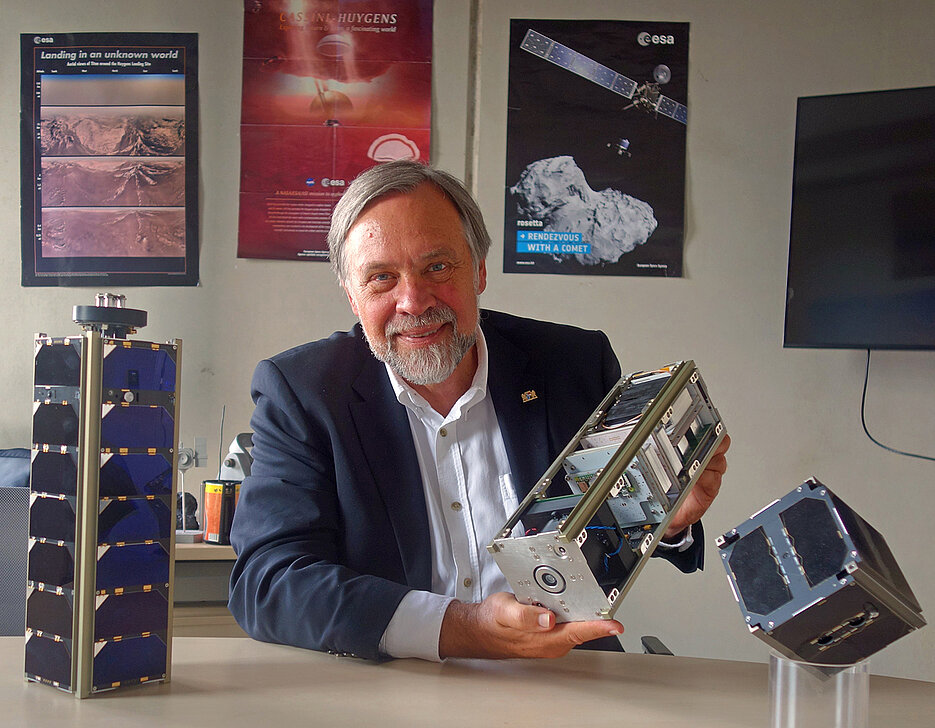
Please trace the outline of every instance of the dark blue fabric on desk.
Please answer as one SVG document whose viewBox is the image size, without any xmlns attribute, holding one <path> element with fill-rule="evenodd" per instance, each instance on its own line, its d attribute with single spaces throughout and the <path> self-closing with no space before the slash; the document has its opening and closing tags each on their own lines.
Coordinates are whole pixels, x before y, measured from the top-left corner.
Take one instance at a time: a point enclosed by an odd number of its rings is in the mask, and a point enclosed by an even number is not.
<svg viewBox="0 0 935 728">
<path fill-rule="evenodd" d="M 30 450 L 25 448 L 11 448 L 9 449 L 0 449 L 0 486 L 21 487 L 28 487 L 29 483 L 30 457 Z"/>
</svg>

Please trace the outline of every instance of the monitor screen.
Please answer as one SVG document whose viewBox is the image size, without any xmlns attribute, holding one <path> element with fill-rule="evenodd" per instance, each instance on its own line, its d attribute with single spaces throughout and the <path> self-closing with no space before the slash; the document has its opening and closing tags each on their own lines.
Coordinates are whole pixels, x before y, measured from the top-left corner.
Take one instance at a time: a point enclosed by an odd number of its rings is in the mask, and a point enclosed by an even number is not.
<svg viewBox="0 0 935 728">
<path fill-rule="evenodd" d="M 799 98 L 797 106 L 791 219 L 784 341 L 786 347 L 909 349 L 935 349 L 935 87 L 917 88 Z"/>
</svg>

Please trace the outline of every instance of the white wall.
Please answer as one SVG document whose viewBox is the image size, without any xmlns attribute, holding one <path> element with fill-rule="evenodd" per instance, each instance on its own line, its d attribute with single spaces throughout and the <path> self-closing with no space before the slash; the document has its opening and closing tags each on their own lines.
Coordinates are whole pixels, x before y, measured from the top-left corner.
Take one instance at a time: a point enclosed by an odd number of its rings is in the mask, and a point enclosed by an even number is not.
<svg viewBox="0 0 935 728">
<path fill-rule="evenodd" d="M 935 610 L 935 584 L 928 556 L 935 503 L 935 464 L 888 453 L 870 443 L 860 429 L 859 408 L 865 354 L 857 351 L 785 350 L 781 347 L 795 99 L 802 95 L 935 84 L 935 2 L 843 0 L 756 3 L 739 0 L 633 0 L 629 2 L 483 0 L 482 4 L 476 187 L 494 239 L 485 306 L 607 330 L 627 371 L 688 357 L 697 360 L 734 441 L 723 492 L 706 519 L 709 541 L 812 475 L 824 481 L 886 536 L 922 606 Z M 90 302 L 96 289 L 20 288 L 19 169 L 19 32 L 167 31 L 200 33 L 202 285 L 196 288 L 124 288 L 130 306 L 149 310 L 150 324 L 139 336 L 155 340 L 184 338 L 182 438 L 207 437 L 215 453 L 221 406 L 227 404 L 226 441 L 246 426 L 250 415 L 249 377 L 258 358 L 349 326 L 354 320 L 322 263 L 240 260 L 236 257 L 242 5 L 234 0 L 161 0 L 157 2 L 90 0 L 0 0 L 0 91 L 0 172 L 7 183 L 0 190 L 0 307 L 2 314 L 0 447 L 27 446 L 30 438 L 31 340 L 37 330 L 60 336 L 77 331 L 70 319 L 73 304 Z M 501 274 L 508 21 L 510 17 L 586 18 L 691 22 L 688 148 L 686 276 L 675 280 Z M 678 654 L 763 661 L 767 649 L 747 633 L 711 543 L 706 572 L 685 578 L 660 563 L 645 571 L 622 608 L 629 649 L 637 649 L 638 634 L 659 634 Z M 871 431 L 884 441 L 910 451 L 935 454 L 935 353 L 881 352 L 874 355 L 867 410 Z M 433 157 L 439 165 L 462 176 L 467 167 L 469 13 L 467 0 L 436 0 Z M 872 671 L 935 681 L 935 629 L 925 629 L 900 640 L 872 659 Z M 212 454 L 209 467 L 190 471 L 188 484 L 210 476 L 218 461 Z"/>
</svg>

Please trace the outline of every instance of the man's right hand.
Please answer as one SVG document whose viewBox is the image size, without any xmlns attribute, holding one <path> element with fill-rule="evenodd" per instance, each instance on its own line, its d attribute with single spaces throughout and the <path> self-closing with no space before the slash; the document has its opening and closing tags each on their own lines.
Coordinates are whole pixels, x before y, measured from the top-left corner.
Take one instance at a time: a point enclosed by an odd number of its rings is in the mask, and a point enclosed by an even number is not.
<svg viewBox="0 0 935 728">
<path fill-rule="evenodd" d="M 443 619 L 439 639 L 439 654 L 441 658 L 502 658 L 525 657 L 556 658 L 565 655 L 575 646 L 594 639 L 623 633 L 623 626 L 615 620 L 598 620 L 557 624 L 553 613 L 543 607 L 521 604 L 511 593 L 501 592 L 492 595 L 480 603 L 451 602 Z"/>
</svg>

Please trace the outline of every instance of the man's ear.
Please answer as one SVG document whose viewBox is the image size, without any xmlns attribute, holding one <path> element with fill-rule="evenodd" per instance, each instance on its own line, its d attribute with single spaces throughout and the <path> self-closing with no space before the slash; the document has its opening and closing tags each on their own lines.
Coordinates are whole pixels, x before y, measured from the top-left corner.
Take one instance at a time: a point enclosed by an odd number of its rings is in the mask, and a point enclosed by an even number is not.
<svg viewBox="0 0 935 728">
<path fill-rule="evenodd" d="M 477 286 L 476 294 L 479 295 L 486 289 L 486 262 L 483 258 L 478 265 L 476 281 L 477 279 Z"/>
<path fill-rule="evenodd" d="M 345 284 L 342 283 L 342 287 L 347 297 L 350 306 L 354 315 L 359 318 L 359 314 L 357 306 L 355 301 L 351 294 L 348 290 Z"/>
</svg>

